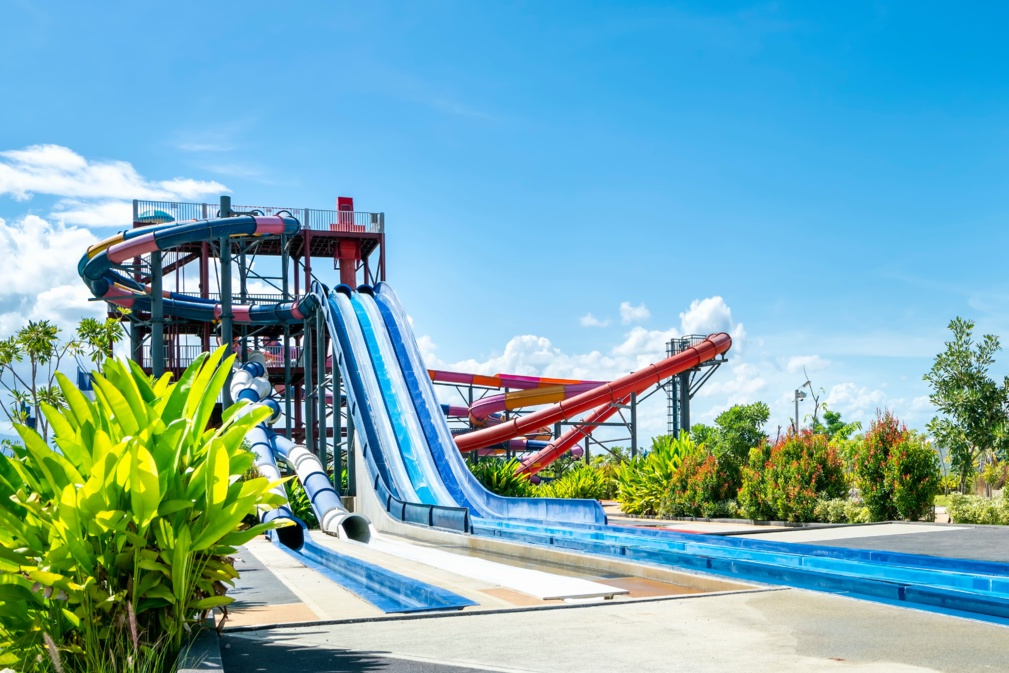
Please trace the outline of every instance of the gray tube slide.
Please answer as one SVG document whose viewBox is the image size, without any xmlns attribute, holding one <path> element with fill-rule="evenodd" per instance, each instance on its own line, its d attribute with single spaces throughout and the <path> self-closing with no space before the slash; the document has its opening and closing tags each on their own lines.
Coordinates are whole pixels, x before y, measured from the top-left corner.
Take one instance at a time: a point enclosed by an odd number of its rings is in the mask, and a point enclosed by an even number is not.
<svg viewBox="0 0 1009 673">
<path fill-rule="evenodd" d="M 277 452 L 294 471 L 304 487 L 322 530 L 331 535 L 367 543 L 371 536 L 369 520 L 361 515 L 348 512 L 343 506 L 341 498 L 331 483 L 318 457 L 312 453 L 303 445 L 297 444 L 285 437 L 276 434 L 273 441 Z"/>
</svg>

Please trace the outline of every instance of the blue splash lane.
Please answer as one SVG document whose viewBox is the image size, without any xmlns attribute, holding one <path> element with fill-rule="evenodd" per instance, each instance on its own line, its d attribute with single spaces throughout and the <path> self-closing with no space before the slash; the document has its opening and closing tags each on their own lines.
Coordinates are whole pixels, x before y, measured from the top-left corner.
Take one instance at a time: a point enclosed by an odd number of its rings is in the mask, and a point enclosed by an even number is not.
<svg viewBox="0 0 1009 673">
<path fill-rule="evenodd" d="M 457 610 L 477 604 L 455 593 L 405 576 L 323 547 L 307 538 L 304 546 L 297 552 L 275 541 L 277 546 L 302 563 L 386 613 L 407 613 L 446 610 Z"/>
</svg>

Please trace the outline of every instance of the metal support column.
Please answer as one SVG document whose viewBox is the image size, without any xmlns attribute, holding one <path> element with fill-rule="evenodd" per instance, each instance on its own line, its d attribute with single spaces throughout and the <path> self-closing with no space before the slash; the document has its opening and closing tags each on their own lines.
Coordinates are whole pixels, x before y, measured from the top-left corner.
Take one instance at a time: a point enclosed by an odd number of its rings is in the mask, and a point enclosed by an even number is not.
<svg viewBox="0 0 1009 673">
<path fill-rule="evenodd" d="M 226 355 L 231 354 L 233 343 L 232 282 L 232 269 L 231 242 L 228 237 L 221 237 L 219 241 L 221 314 L 221 343 L 227 348 Z M 229 196 L 220 196 L 220 218 L 229 217 L 231 213 L 231 202 Z M 231 377 L 229 372 L 223 392 L 224 405 L 229 406 L 234 403 L 230 393 Z"/>
<path fill-rule="evenodd" d="M 284 408 L 285 422 L 287 430 L 287 438 L 293 440 L 294 434 L 294 426 L 292 416 L 292 393 L 291 389 L 292 385 L 291 359 L 290 352 L 290 326 L 285 324 L 283 338 L 284 378 Z"/>
<path fill-rule="evenodd" d="M 322 311 L 316 311 L 315 318 L 316 346 L 316 389 L 318 424 L 318 441 L 319 457 L 325 471 L 327 469 L 328 457 L 328 444 L 326 416 L 326 357 L 325 340 L 326 336 L 323 321 Z"/>
<path fill-rule="evenodd" d="M 319 454 L 315 441 L 315 401 L 313 396 L 315 392 L 313 382 L 313 360 L 312 319 L 306 319 L 303 324 L 304 328 L 302 360 L 303 364 L 304 414 L 305 436 L 305 445 L 313 454 Z"/>
<path fill-rule="evenodd" d="M 676 435 L 683 431 L 690 432 L 690 372 L 683 372 L 677 376 L 680 390 L 679 393 L 680 400 L 679 429 Z"/>
<path fill-rule="evenodd" d="M 342 401 L 343 397 L 342 388 L 342 379 L 339 364 L 336 360 L 336 354 L 333 352 L 333 364 L 331 368 L 331 381 L 333 420 L 333 486 L 339 492 L 343 493 L 341 480 L 343 468 L 343 460 L 342 451 L 344 450 L 343 433 Z M 351 448 L 347 444 L 348 458 L 348 464 L 351 460 Z M 327 354 L 335 349 L 335 341 L 331 341 L 331 345 Z M 349 477 L 349 464 L 348 466 L 348 479 Z"/>
<path fill-rule="evenodd" d="M 348 403 L 347 428 L 347 460 L 348 482 L 347 495 L 352 496 L 357 496 L 356 483 L 356 463 L 355 440 L 355 429 L 352 415 L 349 409 L 349 401 Z"/>
<path fill-rule="evenodd" d="M 631 445 L 630 449 L 632 458 L 637 456 L 638 449 L 637 426 L 637 393 L 631 393 L 630 400 L 630 437 Z"/>
<path fill-rule="evenodd" d="M 151 350 L 152 372 L 153 378 L 158 378 L 164 374 L 165 362 L 164 317 L 162 260 L 162 253 L 159 249 L 150 253 L 151 277 Z"/>
<path fill-rule="evenodd" d="M 248 288 L 247 279 L 248 275 L 247 258 L 245 243 L 239 245 L 239 296 L 240 304 L 244 305 L 248 304 Z M 241 342 L 239 356 L 242 362 L 247 361 L 249 356 L 248 339 L 248 326 L 244 325 L 240 328 L 241 336 Z"/>
</svg>

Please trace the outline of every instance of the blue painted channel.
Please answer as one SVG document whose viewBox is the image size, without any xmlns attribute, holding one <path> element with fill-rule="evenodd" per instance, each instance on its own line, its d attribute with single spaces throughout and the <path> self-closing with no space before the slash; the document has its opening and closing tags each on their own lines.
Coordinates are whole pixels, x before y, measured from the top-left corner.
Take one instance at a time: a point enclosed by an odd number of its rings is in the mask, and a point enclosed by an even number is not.
<svg viewBox="0 0 1009 673">
<path fill-rule="evenodd" d="M 307 538 L 302 548 L 296 551 L 276 542 L 279 547 L 305 565 L 387 613 L 407 613 L 446 610 L 457 610 L 477 604 L 455 593 L 405 576 L 323 547 Z"/>
</svg>

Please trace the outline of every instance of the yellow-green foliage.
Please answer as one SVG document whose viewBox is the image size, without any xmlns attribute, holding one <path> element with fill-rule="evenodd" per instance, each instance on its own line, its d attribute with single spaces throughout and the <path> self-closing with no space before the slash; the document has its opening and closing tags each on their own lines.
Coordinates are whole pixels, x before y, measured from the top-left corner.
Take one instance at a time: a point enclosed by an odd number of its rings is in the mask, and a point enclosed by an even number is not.
<svg viewBox="0 0 1009 673">
<path fill-rule="evenodd" d="M 684 432 L 677 438 L 667 435 L 654 438 L 649 452 L 644 457 L 637 457 L 620 465 L 616 470 L 617 488 L 617 497 L 624 513 L 636 515 L 651 515 L 656 514 L 675 474 L 685 457 L 694 453 L 697 449 L 688 434 Z"/>
<path fill-rule="evenodd" d="M 265 524 L 239 531 L 241 519 L 261 507 L 280 505 L 267 478 L 239 479 L 253 465 L 253 455 L 241 447 L 247 432 L 270 412 L 266 408 L 240 414 L 238 404 L 225 411 L 222 428 L 206 427 L 232 364 L 232 357 L 222 362 L 223 350 L 198 358 L 174 385 L 167 376 L 153 383 L 135 364 L 109 360 L 94 380 L 95 400 L 90 402 L 66 377 L 58 376 L 66 408 L 42 407 L 55 435 L 55 451 L 32 429 L 17 427 L 23 443 L 12 458 L 0 456 L 0 663 L 24 671 L 47 667 L 56 655 L 63 671 L 134 671 L 151 659 L 171 661 L 189 627 L 206 610 L 232 602 L 224 591 L 237 575 L 229 556 L 239 546 L 271 526 Z M 46 647 L 47 636 L 58 651 Z"/>
<path fill-rule="evenodd" d="M 536 495 L 542 497 L 580 499 L 603 499 L 607 494 L 608 483 L 605 475 L 602 470 L 584 464 L 580 464 L 559 478 L 540 486 L 537 490 Z"/>
</svg>

